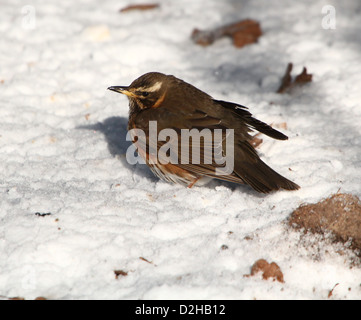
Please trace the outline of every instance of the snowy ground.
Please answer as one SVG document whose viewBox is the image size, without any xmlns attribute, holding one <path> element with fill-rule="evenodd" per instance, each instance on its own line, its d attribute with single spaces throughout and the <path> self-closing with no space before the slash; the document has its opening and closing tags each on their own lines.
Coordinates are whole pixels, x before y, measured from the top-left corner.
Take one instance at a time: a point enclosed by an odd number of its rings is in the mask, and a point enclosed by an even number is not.
<svg viewBox="0 0 361 320">
<path fill-rule="evenodd" d="M 29 299 L 41 296 L 51 299 L 263 299 L 326 299 L 330 290 L 338 283 L 331 296 L 336 299 L 361 299 L 361 268 L 349 265 L 353 254 L 343 250 L 313 235 L 304 236 L 286 226 L 285 222 L 290 213 L 302 203 L 315 202 L 340 190 L 361 197 L 361 90 L 361 3 L 357 1 L 310 1 L 162 0 L 160 8 L 152 11 L 119 13 L 130 1 L 123 0 L 95 1 L 26 1 L 2 0 L 0 15 L 0 296 L 5 297 L 19 296 Z M 299 191 L 260 195 L 246 187 L 217 182 L 190 189 L 158 181 L 145 166 L 129 166 L 124 157 L 130 142 L 125 141 L 128 106 L 126 98 L 106 90 L 109 85 L 126 85 L 147 71 L 158 71 L 175 75 L 197 86 L 216 98 L 246 104 L 255 116 L 269 123 L 287 123 L 288 141 L 275 141 L 265 137 L 259 151 L 263 159 L 276 170 L 302 186 Z M 251 18 L 260 21 L 264 34 L 258 43 L 241 49 L 234 48 L 228 38 L 206 48 L 195 45 L 189 38 L 193 28 L 211 28 L 245 18 Z M 294 62 L 294 75 L 305 65 L 313 76 L 313 82 L 288 94 L 275 94 L 288 62 Z M 259 258 L 277 262 L 283 272 L 285 283 L 262 280 L 262 276 L 244 277 Z M 332 3 L 336 9 L 336 31 L 322 28 L 322 7 Z M 128 275 L 115 278 L 114 270 L 126 271 Z M 37 213 L 52 213 L 41 218 Z"/>
</svg>

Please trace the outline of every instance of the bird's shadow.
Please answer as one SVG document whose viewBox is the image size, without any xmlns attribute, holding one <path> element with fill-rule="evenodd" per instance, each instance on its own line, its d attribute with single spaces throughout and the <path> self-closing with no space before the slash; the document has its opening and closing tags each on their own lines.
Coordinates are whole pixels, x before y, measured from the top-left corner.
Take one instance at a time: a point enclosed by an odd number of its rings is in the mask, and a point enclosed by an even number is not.
<svg viewBox="0 0 361 320">
<path fill-rule="evenodd" d="M 134 174 L 147 178 L 152 182 L 156 182 L 160 180 L 153 175 L 153 174 L 146 164 L 140 164 L 138 163 L 134 165 L 128 163 L 126 156 L 128 149 L 132 144 L 132 142 L 126 139 L 127 131 L 128 119 L 124 117 L 110 117 L 101 122 L 93 124 L 75 127 L 77 129 L 90 130 L 102 133 L 106 140 L 110 154 L 119 159 L 127 170 L 132 170 Z M 242 187 L 242 192 L 255 196 L 262 197 L 263 195 L 256 192 L 248 186 L 216 179 L 212 179 L 211 181 L 202 187 L 214 190 L 217 186 L 224 186 L 234 191 Z"/>
<path fill-rule="evenodd" d="M 138 163 L 134 165 L 128 163 L 126 156 L 128 149 L 132 144 L 132 142 L 126 139 L 127 131 L 128 119 L 124 117 L 110 117 L 101 122 L 89 125 L 79 126 L 75 128 L 77 129 L 90 130 L 102 133 L 106 140 L 109 152 L 113 157 L 115 157 L 121 161 L 125 168 L 133 171 L 135 175 L 143 176 L 149 179 L 154 182 L 158 180 L 152 173 L 146 164 L 140 164 Z"/>
</svg>

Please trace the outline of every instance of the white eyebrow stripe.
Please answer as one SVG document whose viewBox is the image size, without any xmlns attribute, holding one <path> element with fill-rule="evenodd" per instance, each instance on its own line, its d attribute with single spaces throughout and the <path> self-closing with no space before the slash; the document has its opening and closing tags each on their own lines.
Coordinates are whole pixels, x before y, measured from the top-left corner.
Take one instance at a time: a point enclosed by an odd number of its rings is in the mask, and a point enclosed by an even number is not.
<svg viewBox="0 0 361 320">
<path fill-rule="evenodd" d="M 137 92 L 138 90 L 141 91 L 154 92 L 159 90 L 161 88 L 162 84 L 162 82 L 156 82 L 153 86 L 149 87 L 143 87 L 137 88 Z"/>
</svg>

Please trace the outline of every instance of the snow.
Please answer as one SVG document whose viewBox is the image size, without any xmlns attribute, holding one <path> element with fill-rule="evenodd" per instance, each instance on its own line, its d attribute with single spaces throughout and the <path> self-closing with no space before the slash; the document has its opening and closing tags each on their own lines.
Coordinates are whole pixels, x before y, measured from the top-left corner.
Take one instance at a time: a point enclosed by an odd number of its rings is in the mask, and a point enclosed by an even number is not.
<svg viewBox="0 0 361 320">
<path fill-rule="evenodd" d="M 30 300 L 39 296 L 54 299 L 326 299 L 333 286 L 332 299 L 361 299 L 361 269 L 350 264 L 354 254 L 318 236 L 290 230 L 285 222 L 290 213 L 302 203 L 316 202 L 340 190 L 361 197 L 361 121 L 361 65 L 360 61 L 361 31 L 360 1 L 276 1 L 162 0 L 160 8 L 149 11 L 119 13 L 119 9 L 137 1 L 116 0 L 102 1 L 25 1 L 3 0 L 0 15 L 0 221 L 0 294 L 2 298 L 19 296 Z M 129 165 L 124 157 L 130 142 L 125 141 L 128 108 L 126 98 L 105 89 L 112 85 L 125 85 L 149 70 L 175 75 L 220 99 L 246 104 L 256 117 L 268 123 L 287 123 L 288 142 L 265 138 L 258 152 L 269 165 L 301 186 L 299 191 L 260 195 L 246 187 L 213 181 L 206 186 L 189 189 L 160 181 L 143 165 Z M 260 22 L 264 33 L 257 44 L 238 49 L 233 47 L 230 39 L 222 39 L 206 48 L 194 44 L 189 37 L 194 28 L 207 29 L 250 17 Z M 281 95 L 275 94 L 288 62 L 294 62 L 293 76 L 305 66 L 313 76 L 313 83 Z M 247 277 L 254 262 L 262 258 L 279 265 L 284 275 L 285 283 L 262 280 L 261 276 Z M 322 28 L 322 7 L 330 4 L 336 7 L 336 30 Z M 115 278 L 114 270 L 124 270 L 128 275 Z M 40 218 L 35 212 L 52 214 Z"/>
</svg>

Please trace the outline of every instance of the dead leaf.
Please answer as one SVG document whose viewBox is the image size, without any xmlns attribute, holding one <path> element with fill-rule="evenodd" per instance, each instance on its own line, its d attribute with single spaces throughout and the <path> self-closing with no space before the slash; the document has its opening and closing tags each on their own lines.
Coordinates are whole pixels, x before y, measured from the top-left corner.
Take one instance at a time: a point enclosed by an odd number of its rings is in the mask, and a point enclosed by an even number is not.
<svg viewBox="0 0 361 320">
<path fill-rule="evenodd" d="M 262 272 L 262 276 L 264 280 L 267 280 L 272 277 L 274 282 L 276 280 L 282 283 L 284 283 L 284 279 L 283 274 L 280 268 L 275 262 L 269 263 L 264 259 L 258 259 L 253 265 L 251 269 L 251 273 L 249 275 L 245 275 L 245 277 L 248 277 L 256 275 L 258 273 Z"/>
<path fill-rule="evenodd" d="M 329 291 L 328 298 L 330 298 L 333 294 L 334 289 L 340 284 L 338 283 L 336 283 L 333 288 Z"/>
<path fill-rule="evenodd" d="M 308 74 L 307 71 L 306 67 L 304 67 L 302 73 L 297 76 L 296 77 L 294 83 L 302 84 L 304 83 L 311 82 L 312 80 L 312 74 Z"/>
<path fill-rule="evenodd" d="M 207 46 L 213 43 L 217 40 L 223 37 L 227 36 L 232 38 L 234 46 L 240 48 L 248 44 L 255 43 L 262 34 L 261 30 L 260 25 L 256 20 L 247 19 L 238 22 L 223 26 L 210 30 L 204 30 L 194 29 L 191 36 L 192 40 L 196 43 L 203 46 Z"/>
<path fill-rule="evenodd" d="M 115 277 L 117 280 L 120 276 L 124 277 L 128 275 L 128 272 L 126 272 L 122 270 L 114 270 Z"/>
<path fill-rule="evenodd" d="M 152 265 L 156 266 L 153 262 L 146 259 L 142 257 L 139 257 L 139 259 L 150 264 L 154 264 Z"/>
<path fill-rule="evenodd" d="M 301 85 L 305 83 L 313 81 L 312 80 L 312 74 L 308 74 L 306 69 L 304 66 L 302 73 L 296 76 L 296 78 L 292 82 L 291 72 L 293 68 L 293 64 L 289 63 L 287 66 L 286 71 L 282 79 L 281 84 L 278 90 L 277 89 L 277 93 L 283 93 L 297 85 Z"/>
<path fill-rule="evenodd" d="M 159 7 L 159 4 L 136 4 L 134 5 L 130 5 L 124 8 L 120 9 L 121 14 L 122 13 L 132 11 L 140 10 L 142 11 L 147 10 L 151 10 Z"/>
</svg>

